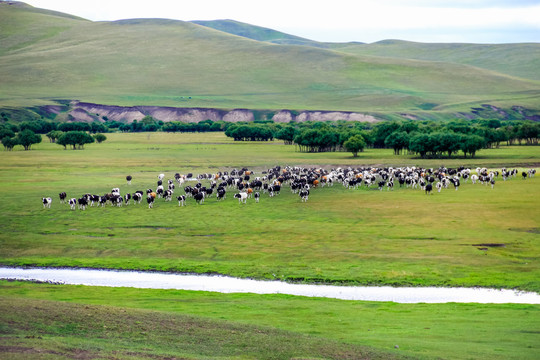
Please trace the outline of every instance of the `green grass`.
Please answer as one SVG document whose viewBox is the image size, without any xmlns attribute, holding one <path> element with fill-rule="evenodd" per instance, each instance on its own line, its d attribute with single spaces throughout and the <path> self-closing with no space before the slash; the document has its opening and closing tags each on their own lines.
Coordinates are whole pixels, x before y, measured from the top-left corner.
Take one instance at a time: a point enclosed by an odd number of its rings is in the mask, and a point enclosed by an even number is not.
<svg viewBox="0 0 540 360">
<path fill-rule="evenodd" d="M 361 55 L 304 46 L 275 45 L 234 36 L 186 22 L 162 20 L 134 20 L 115 22 L 92 22 L 0 4 L 0 19 L 11 19 L 1 23 L 2 45 L 0 49 L 0 105 L 5 106 L 19 106 L 39 104 L 59 99 L 72 99 L 110 105 L 145 105 L 190 107 L 359 111 L 371 113 L 422 112 L 422 104 L 431 103 L 440 105 L 431 111 L 435 114 L 462 111 L 470 111 L 470 107 L 485 103 L 507 107 L 518 105 L 537 109 L 539 82 L 531 78 L 518 78 L 477 67 L 448 62 L 414 60 L 402 58 Z M 179 99 L 192 96 L 189 101 Z"/>
<path fill-rule="evenodd" d="M 184 209 L 159 199 L 152 211 L 144 204 L 120 208 L 91 208 L 85 211 L 70 211 L 68 205 L 60 205 L 56 194 L 65 190 L 71 198 L 88 192 L 102 194 L 119 185 L 122 193 L 154 187 L 159 172 L 171 179 L 176 172 L 210 173 L 246 166 L 257 171 L 278 165 L 323 166 L 327 167 L 372 165 L 459 166 L 515 167 L 520 169 L 539 165 L 539 147 L 515 146 L 481 151 L 475 159 L 422 159 L 406 155 L 394 156 L 391 150 L 368 150 L 355 159 L 350 153 L 300 153 L 280 142 L 252 143 L 235 142 L 221 134 L 114 133 L 105 143 L 87 145 L 85 150 L 67 150 L 45 141 L 29 151 L 2 152 L 0 167 L 0 265 L 74 266 L 221 273 L 237 276 L 312 282 L 407 285 L 478 286 L 540 290 L 538 178 L 497 181 L 494 189 L 480 185 L 464 184 L 457 192 L 451 189 L 428 196 L 417 190 L 395 188 L 393 192 L 362 189 L 346 190 L 341 185 L 313 190 L 309 202 L 303 203 L 286 189 L 274 199 L 264 195 L 259 204 L 240 205 L 230 192 L 223 203 L 210 198 L 201 207 L 191 202 Z M 74 356 L 134 358 L 181 356 L 188 358 L 260 358 L 258 345 L 262 341 L 267 358 L 346 358 L 342 352 L 385 358 L 388 353 L 434 358 L 533 359 L 538 351 L 538 305 L 401 304 L 312 299 L 281 295 L 222 294 L 178 291 L 91 288 L 1 282 L 0 324 L 2 357 L 20 358 L 28 354 L 49 358 Z M 153 334 L 138 334 L 133 322 L 147 323 Z M 505 243 L 505 247 L 478 250 L 477 243 Z M 163 317 L 170 320 L 178 330 L 158 329 Z M 42 209 L 42 196 L 54 197 L 51 210 Z M 187 321 L 198 329 L 195 335 L 180 330 Z M 94 314 L 86 324 L 79 319 L 86 311 Z M 124 183 L 127 174 L 134 176 L 131 187 Z M 98 331 L 97 325 L 107 326 L 108 331 Z"/>
<path fill-rule="evenodd" d="M 276 295 L 225 294 L 169 290 L 155 290 L 34 284 L 0 281 L 0 330 L 2 334 L 0 345 L 15 345 L 24 348 L 53 350 L 69 354 L 79 349 L 104 356 L 113 349 L 119 357 L 126 357 L 129 349 L 131 356 L 170 355 L 192 357 L 216 358 L 220 356 L 258 359 L 321 358 L 358 359 L 363 354 L 368 358 L 390 358 L 394 356 L 409 356 L 425 359 L 535 359 L 539 350 L 538 333 L 539 305 L 483 304 L 400 304 L 385 302 L 363 302 Z"/>
<path fill-rule="evenodd" d="M 210 198 L 200 207 L 192 201 L 182 209 L 175 201 L 168 203 L 159 198 L 154 209 L 149 210 L 145 204 L 120 208 L 91 208 L 86 211 L 70 211 L 68 206 L 59 204 L 56 194 L 65 190 L 69 197 L 79 197 L 85 193 L 102 194 L 119 185 L 122 193 L 155 188 L 158 173 L 164 172 L 171 179 L 175 173 L 206 173 L 246 166 L 259 171 L 277 165 L 294 165 L 359 166 L 363 164 L 402 164 L 426 166 L 493 165 L 538 163 L 538 147 L 516 147 L 482 151 L 483 159 L 424 160 L 392 156 L 390 150 L 370 150 L 356 159 L 348 153 L 304 154 L 278 142 L 260 143 L 236 143 L 221 134 L 149 134 L 111 134 L 106 143 L 90 145 L 83 151 L 63 150 L 62 146 L 46 143 L 38 144 L 35 150 L 4 152 L 0 173 L 3 218 L 0 237 L 0 263 L 48 266 L 78 266 L 218 273 L 242 277 L 273 278 L 297 281 L 371 284 L 473 286 L 516 288 L 539 291 L 538 228 L 540 213 L 536 198 L 539 192 L 538 179 L 498 181 L 494 189 L 481 185 L 464 184 L 459 191 L 448 190 L 427 197 L 420 191 L 397 188 L 392 192 L 372 189 L 347 190 L 340 185 L 313 190 L 308 203 L 303 203 L 286 188 L 281 195 L 273 198 L 263 195 L 261 202 L 240 206 L 231 191 L 223 203 Z M 504 243 L 505 247 L 480 251 L 474 244 L 485 243 Z M 39 202 L 42 196 L 54 197 L 53 208 L 45 211 Z M 125 185 L 125 177 L 129 173 L 134 179 L 131 186 Z"/>
</svg>

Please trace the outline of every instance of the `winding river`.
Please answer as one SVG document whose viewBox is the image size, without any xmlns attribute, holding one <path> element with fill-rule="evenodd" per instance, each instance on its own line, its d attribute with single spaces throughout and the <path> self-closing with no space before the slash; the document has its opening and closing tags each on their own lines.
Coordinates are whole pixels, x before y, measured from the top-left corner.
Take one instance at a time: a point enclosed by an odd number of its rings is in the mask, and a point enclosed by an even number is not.
<svg viewBox="0 0 540 360">
<path fill-rule="evenodd" d="M 403 303 L 503 303 L 540 304 L 540 294 L 528 292 L 479 288 L 406 287 L 372 286 L 338 286 L 328 285 L 294 284 L 278 281 L 263 281 L 222 276 L 183 274 L 152 272 L 126 271 L 87 269 L 43 268 L 20 268 L 0 267 L 0 279 L 49 282 L 62 284 L 96 286 L 145 288 L 150 289 L 169 289 L 231 293 L 280 294 L 313 297 L 322 297 L 346 300 L 379 301 L 385 301 Z"/>
</svg>

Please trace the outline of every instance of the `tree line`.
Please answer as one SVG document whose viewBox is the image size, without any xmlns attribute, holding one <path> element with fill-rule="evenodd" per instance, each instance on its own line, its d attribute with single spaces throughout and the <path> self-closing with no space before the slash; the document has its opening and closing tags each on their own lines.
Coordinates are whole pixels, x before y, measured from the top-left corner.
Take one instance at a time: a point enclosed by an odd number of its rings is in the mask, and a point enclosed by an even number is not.
<svg viewBox="0 0 540 360">
<path fill-rule="evenodd" d="M 335 122 L 314 122 L 279 124 L 274 123 L 260 124 L 237 124 L 229 126 L 225 134 L 237 141 L 279 139 L 290 145 L 295 145 L 300 152 L 350 151 L 355 156 L 367 147 L 376 148 L 391 148 L 397 156 L 405 151 L 409 153 L 431 158 L 450 157 L 461 151 L 465 157 L 474 157 L 479 150 L 486 148 L 498 147 L 503 143 L 510 145 L 537 145 L 540 137 L 540 123 L 529 121 L 501 121 L 497 119 L 473 121 L 458 120 L 452 121 L 418 121 L 410 120 L 383 122 L 375 124 L 358 122 L 354 123 L 341 121 Z M 267 134 L 265 139 L 259 139 L 249 134 Z"/>
<path fill-rule="evenodd" d="M 381 122 L 374 124 L 370 123 L 338 121 L 332 122 L 275 123 L 271 121 L 263 121 L 231 123 L 207 120 L 196 123 L 168 122 L 157 121 L 149 115 L 139 121 L 134 121 L 128 124 L 108 120 L 104 122 L 85 123 L 73 122 L 60 123 L 42 120 L 24 122 L 17 124 L 6 122 L 0 124 L 0 139 L 5 149 L 10 150 L 17 145 L 21 145 L 27 151 L 32 145 L 41 142 L 40 134 L 44 134 L 51 142 L 75 149 L 83 148 L 85 144 L 106 141 L 105 133 L 118 131 L 123 132 L 161 131 L 166 132 L 202 132 L 221 131 L 236 141 L 271 141 L 275 139 L 281 140 L 288 145 L 294 145 L 299 152 L 349 151 L 355 156 L 366 148 L 391 148 L 397 156 L 405 152 L 423 157 L 450 157 L 460 152 L 465 156 L 473 156 L 483 148 L 498 147 L 503 143 L 510 145 L 537 145 L 540 137 L 540 123 L 529 121 L 475 120 L 434 121 L 418 121 L 410 120 Z"/>
</svg>

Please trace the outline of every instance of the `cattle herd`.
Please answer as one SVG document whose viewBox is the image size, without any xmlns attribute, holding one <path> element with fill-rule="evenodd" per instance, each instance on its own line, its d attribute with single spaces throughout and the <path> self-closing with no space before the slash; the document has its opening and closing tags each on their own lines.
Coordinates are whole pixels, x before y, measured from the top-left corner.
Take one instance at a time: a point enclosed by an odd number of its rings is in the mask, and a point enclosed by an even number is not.
<svg viewBox="0 0 540 360">
<path fill-rule="evenodd" d="M 124 205 L 140 204 L 144 198 L 149 208 L 153 208 L 157 198 L 166 202 L 172 201 L 177 187 L 182 188 L 184 193 L 175 197 L 179 206 L 184 206 L 191 200 L 198 204 L 203 204 L 206 199 L 215 198 L 217 202 L 226 199 L 227 192 L 234 192 L 233 198 L 238 199 L 239 204 L 246 204 L 250 198 L 257 204 L 263 195 L 273 197 L 280 194 L 282 189 L 287 188 L 294 194 L 298 194 L 300 201 L 307 202 L 311 191 L 319 187 L 332 186 L 339 184 L 348 189 L 357 189 L 361 186 L 382 190 L 392 190 L 396 186 L 419 190 L 431 195 L 435 189 L 438 193 L 452 185 L 457 192 L 461 183 L 472 182 L 494 187 L 496 179 L 500 178 L 504 181 L 520 176 L 518 169 L 494 171 L 483 168 L 472 169 L 463 167 L 430 169 L 414 167 L 385 167 L 336 168 L 331 169 L 282 166 L 277 166 L 257 174 L 246 168 L 208 174 L 200 174 L 194 177 L 193 174 L 182 175 L 178 173 L 164 185 L 165 174 L 159 174 L 155 189 L 140 190 L 122 195 L 119 188 L 113 188 L 109 193 L 98 195 L 86 193 L 77 198 L 68 198 L 66 192 L 59 193 L 60 204 L 68 203 L 71 210 L 84 210 L 88 207 L 110 205 L 120 207 Z M 521 176 L 524 180 L 535 175 L 536 169 L 521 172 Z M 42 202 L 44 208 L 51 208 L 52 197 L 43 197 Z M 131 186 L 132 176 L 128 174 L 126 178 L 127 186 Z"/>
</svg>

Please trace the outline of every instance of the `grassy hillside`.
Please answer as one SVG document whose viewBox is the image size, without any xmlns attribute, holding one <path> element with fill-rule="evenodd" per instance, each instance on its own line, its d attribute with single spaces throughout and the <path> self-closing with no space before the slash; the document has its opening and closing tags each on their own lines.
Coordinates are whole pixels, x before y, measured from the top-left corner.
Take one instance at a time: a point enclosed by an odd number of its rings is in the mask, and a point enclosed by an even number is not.
<svg viewBox="0 0 540 360">
<path fill-rule="evenodd" d="M 381 56 L 393 58 L 449 62 L 469 65 L 527 79 L 540 80 L 540 43 L 502 44 L 495 44 L 431 43 L 422 43 L 394 40 L 386 40 L 370 44 L 342 44 L 336 45 L 337 49 L 351 54 Z"/>
<path fill-rule="evenodd" d="M 288 34 L 271 29 L 244 23 L 232 20 L 212 20 L 210 21 L 191 21 L 193 23 L 215 29 L 220 31 L 239 36 L 259 41 L 285 45 L 302 45 L 311 46 L 319 48 L 328 48 L 330 44 L 315 41 L 308 39 Z"/>
<path fill-rule="evenodd" d="M 305 46 L 278 45 L 239 37 L 188 22 L 158 19 L 141 19 L 112 22 L 92 22 L 26 7 L 15 7 L 0 3 L 0 15 L 3 37 L 0 47 L 0 106 L 38 104 L 57 99 L 75 99 L 98 103 L 120 105 L 161 105 L 185 107 L 333 110 L 389 113 L 423 111 L 425 104 L 430 104 L 431 111 L 469 111 L 471 106 L 486 103 L 502 106 L 521 105 L 527 108 L 538 107 L 540 83 L 460 64 L 359 55 Z"/>
<path fill-rule="evenodd" d="M 295 36 L 270 29 L 231 20 L 216 20 L 212 21 L 193 21 L 195 23 L 209 27 L 232 34 L 256 40 L 282 44 L 290 44 L 303 45 L 337 50 L 353 54 L 379 56 L 401 59 L 410 59 L 432 61 L 438 61 L 469 65 L 527 79 L 540 80 L 540 43 L 504 44 L 477 44 L 455 43 L 422 43 L 399 40 L 385 40 L 369 44 L 360 42 L 342 43 L 333 43 L 319 42 Z"/>
</svg>

